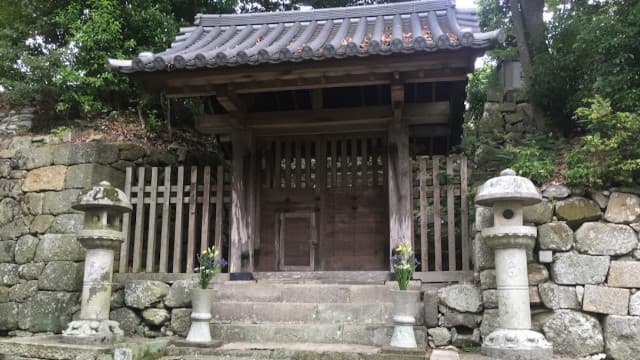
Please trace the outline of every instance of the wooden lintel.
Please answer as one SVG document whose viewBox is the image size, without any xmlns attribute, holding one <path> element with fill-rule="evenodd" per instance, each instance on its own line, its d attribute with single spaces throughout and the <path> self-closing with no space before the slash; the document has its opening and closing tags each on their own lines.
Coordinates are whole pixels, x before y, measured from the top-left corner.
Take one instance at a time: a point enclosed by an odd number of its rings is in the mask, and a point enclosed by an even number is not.
<svg viewBox="0 0 640 360">
<path fill-rule="evenodd" d="M 336 77 L 331 76 L 322 78 L 309 78 L 289 80 L 277 79 L 266 81 L 257 81 L 248 83 L 244 82 L 230 84 L 228 88 L 238 94 L 259 93 L 290 90 L 317 89 L 336 87 L 357 86 L 384 85 L 390 84 L 391 80 L 389 74 L 364 74 L 360 75 L 356 75 Z M 416 83 L 450 81 L 461 81 L 466 80 L 468 71 L 464 68 L 443 68 L 445 69 L 426 71 L 425 70 L 404 72 L 402 75 L 403 82 L 408 83 Z M 189 85 L 191 86 L 170 87 L 166 89 L 167 96 L 172 97 L 210 96 L 216 94 L 215 90 L 210 90 L 210 86 L 206 85 Z"/>
<path fill-rule="evenodd" d="M 403 120 L 406 120 L 409 125 L 434 124 L 448 124 L 450 109 L 449 101 L 441 101 L 439 102 L 404 104 L 402 111 L 402 116 Z"/>
<path fill-rule="evenodd" d="M 370 130 L 382 130 L 386 128 L 386 124 L 393 118 L 393 110 L 387 106 L 375 106 L 373 107 L 361 107 L 292 111 L 250 113 L 246 114 L 246 125 L 260 133 L 303 133 L 307 131 L 315 133 L 319 131 L 326 133 L 323 129 L 330 129 L 341 132 L 366 128 Z M 430 124 L 448 124 L 449 110 L 448 102 L 437 102 L 435 103 L 427 103 L 405 104 L 402 111 L 403 117 L 407 124 L 413 125 Z M 226 114 L 219 115 L 205 115 L 195 118 L 195 128 L 202 133 L 219 134 L 229 133 L 233 126 L 233 116 Z"/>
</svg>

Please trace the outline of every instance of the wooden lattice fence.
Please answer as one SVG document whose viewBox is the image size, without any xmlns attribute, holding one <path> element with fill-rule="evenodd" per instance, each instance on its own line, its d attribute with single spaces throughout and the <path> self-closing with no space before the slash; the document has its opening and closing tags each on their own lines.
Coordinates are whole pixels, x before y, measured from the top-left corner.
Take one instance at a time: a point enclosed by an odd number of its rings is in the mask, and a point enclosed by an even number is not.
<svg viewBox="0 0 640 360">
<path fill-rule="evenodd" d="M 421 263 L 417 276 L 430 281 L 449 281 L 467 279 L 471 274 L 471 254 L 469 234 L 468 189 L 467 158 L 463 155 L 449 155 L 447 156 L 419 156 L 414 160 L 413 179 L 414 240 L 417 255 Z"/>
<path fill-rule="evenodd" d="M 209 166 L 200 167 L 192 166 L 186 172 L 183 166 L 176 167 L 126 168 L 124 192 L 129 196 L 134 209 L 131 214 L 126 214 L 123 218 L 123 228 L 126 239 L 121 246 L 119 268 L 119 272 L 171 272 L 175 273 L 192 272 L 195 265 L 196 249 L 200 250 L 214 244 L 226 254 L 228 243 L 229 218 L 228 214 L 231 201 L 230 188 L 224 166 L 213 167 Z"/>
</svg>

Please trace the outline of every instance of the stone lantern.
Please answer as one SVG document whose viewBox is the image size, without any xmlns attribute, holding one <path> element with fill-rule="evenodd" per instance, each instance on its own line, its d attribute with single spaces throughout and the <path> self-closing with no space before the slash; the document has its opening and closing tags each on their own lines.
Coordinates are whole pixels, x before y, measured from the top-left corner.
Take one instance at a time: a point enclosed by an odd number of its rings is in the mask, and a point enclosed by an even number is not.
<svg viewBox="0 0 640 360">
<path fill-rule="evenodd" d="M 80 194 L 77 201 L 71 208 L 85 212 L 83 229 L 78 232 L 78 240 L 86 249 L 80 319 L 70 323 L 63 334 L 65 339 L 73 341 L 84 340 L 91 342 L 109 342 L 124 334 L 117 323 L 109 319 L 114 253 L 120 246 L 124 239 L 122 228 L 122 214 L 131 211 L 132 207 L 124 193 L 106 181 L 102 181 L 96 186 Z"/>
<path fill-rule="evenodd" d="M 493 208 L 494 226 L 482 230 L 481 235 L 488 246 L 495 249 L 495 261 L 498 296 L 498 328 L 486 337 L 482 345 L 482 353 L 493 358 L 509 360 L 539 360 L 552 358 L 552 345 L 539 333 L 531 330 L 531 320 L 529 296 L 526 249 L 534 247 L 537 233 L 536 227 L 523 225 L 523 207 L 539 203 L 542 198 L 531 181 L 525 178 L 517 176 L 513 170 L 507 169 L 501 172 L 500 176 L 490 179 L 482 185 L 475 199 L 476 204 Z"/>
</svg>

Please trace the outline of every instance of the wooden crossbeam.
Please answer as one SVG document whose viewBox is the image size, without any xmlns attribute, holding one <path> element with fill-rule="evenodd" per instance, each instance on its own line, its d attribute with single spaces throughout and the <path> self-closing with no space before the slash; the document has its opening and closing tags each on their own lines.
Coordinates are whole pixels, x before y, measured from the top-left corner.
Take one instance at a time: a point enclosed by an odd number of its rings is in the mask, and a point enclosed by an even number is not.
<svg viewBox="0 0 640 360">
<path fill-rule="evenodd" d="M 331 73 L 316 77 L 308 77 L 289 79 L 256 80 L 257 81 L 230 83 L 228 89 L 238 94 L 245 94 L 292 90 L 318 89 L 340 87 L 380 85 L 389 85 L 392 81 L 392 77 L 387 73 L 370 73 L 341 76 L 335 76 Z M 407 71 L 400 73 L 400 77 L 404 83 L 421 83 L 430 82 L 461 81 L 465 80 L 470 70 L 466 67 L 447 67 L 440 69 Z M 175 97 L 208 96 L 217 95 L 216 88 L 208 84 L 182 84 L 180 85 L 169 85 L 165 90 L 168 97 Z"/>
<path fill-rule="evenodd" d="M 296 129 L 311 132 L 315 129 L 321 133 L 330 131 L 337 132 L 349 131 L 378 130 L 386 129 L 388 121 L 393 118 L 394 110 L 387 106 L 374 106 L 372 107 L 359 107 L 295 111 L 259 112 L 246 114 L 247 126 L 255 130 L 258 135 L 271 135 L 284 134 L 288 132 L 295 133 Z M 445 102 L 406 104 L 402 107 L 402 118 L 410 125 L 421 125 L 425 124 L 438 125 L 448 125 L 449 111 L 449 103 Z M 233 117 L 227 114 L 220 115 L 205 115 L 195 118 L 195 128 L 202 133 L 219 134 L 228 134 L 232 131 Z"/>
</svg>

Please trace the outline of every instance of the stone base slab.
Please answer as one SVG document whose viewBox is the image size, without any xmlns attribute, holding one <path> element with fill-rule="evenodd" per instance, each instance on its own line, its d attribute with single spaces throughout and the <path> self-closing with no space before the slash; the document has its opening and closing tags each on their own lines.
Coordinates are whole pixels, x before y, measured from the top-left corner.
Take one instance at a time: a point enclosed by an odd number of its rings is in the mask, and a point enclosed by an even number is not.
<svg viewBox="0 0 640 360">
<path fill-rule="evenodd" d="M 224 343 L 220 340 L 214 340 L 207 342 L 196 342 L 188 341 L 184 339 L 174 339 L 169 342 L 169 346 L 172 346 L 184 348 L 219 348 Z"/>
<path fill-rule="evenodd" d="M 487 336 L 482 346 L 482 354 L 492 358 L 506 360 L 539 360 L 552 359 L 553 352 L 552 345 L 545 339 L 543 335 L 537 332 L 529 330 L 503 329 L 498 329 Z"/>
<path fill-rule="evenodd" d="M 0 340 L 0 358 L 7 356 L 26 358 L 47 359 L 56 360 L 79 359 L 94 359 L 103 356 L 110 357 L 113 352 L 113 347 L 109 345 L 87 345 L 62 343 L 62 336 L 57 335 L 55 336 L 12 338 L 5 340 Z"/>
<path fill-rule="evenodd" d="M 117 321 L 109 320 L 77 320 L 69 323 L 67 328 L 63 333 L 61 340 L 66 343 L 77 344 L 112 344 L 121 338 L 124 334 Z"/>
</svg>

